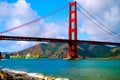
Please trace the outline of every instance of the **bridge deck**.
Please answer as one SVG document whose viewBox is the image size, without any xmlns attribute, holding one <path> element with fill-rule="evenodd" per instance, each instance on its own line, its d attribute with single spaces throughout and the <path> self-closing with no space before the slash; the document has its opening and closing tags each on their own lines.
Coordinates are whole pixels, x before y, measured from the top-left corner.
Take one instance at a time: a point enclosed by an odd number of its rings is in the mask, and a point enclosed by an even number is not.
<svg viewBox="0 0 120 80">
<path fill-rule="evenodd" d="M 70 40 L 66 39 L 58 39 L 48 38 L 44 38 L 32 37 L 28 37 L 14 36 L 2 36 L 4 35 L 0 36 L 0 40 L 6 40 L 19 41 L 34 41 L 47 42 L 60 42 L 65 43 L 72 42 Z M 81 40 L 77 40 L 77 43 L 84 44 L 98 44 L 111 45 L 116 45 L 120 46 L 120 43 L 114 42 L 108 42 L 94 41 Z M 73 41 L 73 40 L 72 39 L 72 41 Z"/>
</svg>

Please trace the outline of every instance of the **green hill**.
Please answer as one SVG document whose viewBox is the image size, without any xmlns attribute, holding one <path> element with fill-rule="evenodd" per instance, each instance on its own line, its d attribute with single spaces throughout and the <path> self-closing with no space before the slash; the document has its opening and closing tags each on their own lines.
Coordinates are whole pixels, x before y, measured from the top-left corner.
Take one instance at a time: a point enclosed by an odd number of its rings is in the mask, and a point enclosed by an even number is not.
<svg viewBox="0 0 120 80">
<path fill-rule="evenodd" d="M 105 56 L 112 58 L 120 58 L 120 47 L 116 47 L 116 48 L 111 49 L 109 54 Z"/>
<path fill-rule="evenodd" d="M 22 50 L 16 53 L 18 54 L 15 55 L 23 56 L 27 56 L 29 54 L 32 56 L 37 56 L 49 58 L 65 58 L 67 57 L 68 49 L 68 45 L 64 43 L 40 43 L 42 44 L 38 44 L 26 49 Z M 114 56 L 118 56 L 120 53 L 120 47 L 113 47 L 102 45 L 96 45 L 82 44 L 78 44 L 77 48 L 78 50 L 78 55 L 83 57 L 84 58 L 102 58 Z"/>
</svg>

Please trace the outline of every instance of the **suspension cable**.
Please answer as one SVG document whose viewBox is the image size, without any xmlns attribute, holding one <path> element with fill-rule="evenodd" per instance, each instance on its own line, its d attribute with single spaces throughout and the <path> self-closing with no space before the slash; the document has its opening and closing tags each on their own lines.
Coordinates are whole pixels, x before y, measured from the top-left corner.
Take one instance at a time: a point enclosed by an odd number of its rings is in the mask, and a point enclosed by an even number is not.
<svg viewBox="0 0 120 80">
<path fill-rule="evenodd" d="M 31 24 L 39 21 L 52 15 L 66 8 L 68 6 L 66 5 L 63 6 L 52 12 L 50 12 L 50 13 L 38 18 L 31 21 L 25 23 L 21 25 L 8 29 L 4 31 L 0 32 L 0 34 L 6 33 L 13 30 L 23 27 L 24 27 Z"/>
</svg>

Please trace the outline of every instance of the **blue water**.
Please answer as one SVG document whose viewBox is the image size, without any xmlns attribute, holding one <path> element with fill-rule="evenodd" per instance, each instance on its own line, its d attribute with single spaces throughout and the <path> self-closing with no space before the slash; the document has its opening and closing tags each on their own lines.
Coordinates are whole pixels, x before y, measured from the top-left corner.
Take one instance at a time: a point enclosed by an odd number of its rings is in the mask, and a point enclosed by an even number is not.
<svg viewBox="0 0 120 80">
<path fill-rule="evenodd" d="M 46 75 L 54 76 L 58 77 L 59 76 L 63 77 L 70 78 L 70 80 L 120 80 L 120 60 L 97 60 L 93 59 L 89 60 L 67 60 L 51 59 L 9 59 L 5 60 L 0 60 L 0 67 L 3 67 L 12 69 L 25 71 L 27 72 L 42 73 Z"/>
</svg>

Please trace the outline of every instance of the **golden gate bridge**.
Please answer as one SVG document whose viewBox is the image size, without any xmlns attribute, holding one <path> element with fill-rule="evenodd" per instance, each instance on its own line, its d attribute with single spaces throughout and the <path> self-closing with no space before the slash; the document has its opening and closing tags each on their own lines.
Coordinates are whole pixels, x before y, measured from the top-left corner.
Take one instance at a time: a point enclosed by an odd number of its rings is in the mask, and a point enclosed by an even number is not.
<svg viewBox="0 0 120 80">
<path fill-rule="evenodd" d="M 96 44 L 111 45 L 118 45 L 119 47 L 120 43 L 118 42 L 112 42 L 98 41 L 82 40 L 78 40 L 77 35 L 78 35 L 77 33 L 77 10 L 79 11 L 78 12 L 79 12 L 90 21 L 103 30 L 109 33 L 112 33 L 109 35 L 113 35 L 116 38 L 120 40 L 120 35 L 108 28 L 103 24 L 99 21 L 93 16 L 85 9 L 79 4 L 76 2 L 73 2 L 69 3 L 69 19 L 68 23 L 69 21 L 68 26 L 68 39 L 62 39 L 50 38 L 34 37 L 13 36 L 0 35 L 0 40 L 6 40 L 21 41 L 34 41 L 49 42 L 54 42 L 58 43 L 56 42 L 68 43 L 68 56 L 66 57 L 71 58 L 78 58 L 77 49 L 77 44 Z M 23 24 L 19 26 L 11 28 L 7 30 L 0 32 L 0 34 L 6 33 L 16 29 L 21 28 L 36 22 L 41 20 L 52 15 L 53 14 L 54 14 L 65 8 L 67 6 L 64 6 L 46 15 L 31 21 Z M 80 9 L 77 9 L 77 5 L 83 9 L 90 17 L 91 15 L 91 18 L 90 18 L 84 14 L 84 13 L 79 10 Z M 92 19 L 96 20 L 96 22 L 97 22 L 101 25 L 96 24 Z M 104 27 L 101 27 L 102 26 Z"/>
</svg>

